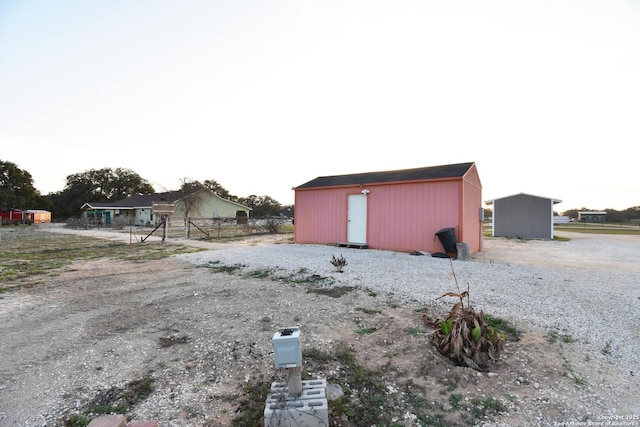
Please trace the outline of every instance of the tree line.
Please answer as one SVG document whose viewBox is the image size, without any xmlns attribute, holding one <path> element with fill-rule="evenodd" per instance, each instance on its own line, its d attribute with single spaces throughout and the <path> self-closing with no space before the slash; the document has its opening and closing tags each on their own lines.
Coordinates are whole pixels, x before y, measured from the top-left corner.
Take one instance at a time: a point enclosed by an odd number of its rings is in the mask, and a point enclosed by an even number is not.
<svg viewBox="0 0 640 427">
<path fill-rule="evenodd" d="M 52 212 L 52 220 L 64 220 L 80 216 L 83 203 L 112 203 L 139 194 L 152 194 L 156 192 L 151 184 L 134 171 L 126 168 L 114 168 L 92 169 L 67 176 L 63 190 L 58 192 L 43 195 L 34 187 L 32 175 L 11 162 L 0 160 L 0 210 L 5 211 L 13 209 L 42 209 Z M 245 197 L 235 196 L 213 179 L 201 182 L 184 178 L 178 191 L 189 194 L 201 189 L 207 189 L 226 199 L 239 203 L 252 209 L 252 217 L 261 218 L 276 216 L 288 211 L 293 213 L 293 206 L 284 206 L 271 197 L 252 195 Z"/>
<path fill-rule="evenodd" d="M 4 211 L 12 209 L 42 209 L 50 211 L 54 220 L 62 220 L 79 216 L 81 206 L 86 202 L 101 203 L 115 202 L 137 194 L 155 194 L 153 186 L 134 171 L 124 168 L 113 168 L 93 169 L 67 176 L 63 190 L 43 196 L 33 185 L 33 179 L 29 172 L 20 168 L 14 163 L 0 160 L 0 210 Z M 252 208 L 252 217 L 261 218 L 279 215 L 284 212 L 293 213 L 293 206 L 284 206 L 269 196 L 255 196 L 239 197 L 231 194 L 215 180 L 195 181 L 184 179 L 179 191 L 188 194 L 203 187 L 227 199 Z M 640 220 L 640 205 L 620 211 L 612 209 L 603 209 L 607 214 L 607 222 L 615 223 Z M 565 211 L 562 215 L 577 218 L 579 211 L 601 211 L 584 207 Z M 491 216 L 491 209 L 485 209 L 485 217 Z"/>
</svg>

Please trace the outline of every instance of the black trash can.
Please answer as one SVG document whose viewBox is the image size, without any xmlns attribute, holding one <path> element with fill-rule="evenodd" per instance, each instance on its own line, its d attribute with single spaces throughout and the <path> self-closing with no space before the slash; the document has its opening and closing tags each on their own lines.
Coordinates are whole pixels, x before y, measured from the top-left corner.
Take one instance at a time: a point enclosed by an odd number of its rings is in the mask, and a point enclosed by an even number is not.
<svg viewBox="0 0 640 427">
<path fill-rule="evenodd" d="M 440 241 L 446 253 L 451 254 L 457 252 L 456 242 L 457 243 L 454 231 L 454 228 L 445 228 L 440 230 L 435 234 Z"/>
</svg>

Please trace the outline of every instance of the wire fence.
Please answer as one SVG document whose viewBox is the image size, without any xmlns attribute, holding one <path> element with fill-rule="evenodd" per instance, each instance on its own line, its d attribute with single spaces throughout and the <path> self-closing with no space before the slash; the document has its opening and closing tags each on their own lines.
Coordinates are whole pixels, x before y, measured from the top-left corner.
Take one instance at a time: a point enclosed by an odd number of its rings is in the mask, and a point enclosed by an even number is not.
<svg viewBox="0 0 640 427">
<path fill-rule="evenodd" d="M 99 218 L 73 218 L 66 221 L 67 227 L 78 229 L 104 229 L 128 231 L 140 235 L 148 235 L 152 233 L 170 238 L 204 239 L 213 238 L 217 239 L 241 237 L 254 234 L 278 233 L 283 226 L 292 225 L 291 219 L 283 217 L 270 217 L 257 219 L 247 218 L 167 218 L 166 225 L 161 221 L 143 226 L 132 224 L 129 220 L 117 218 L 111 221 L 107 222 Z"/>
</svg>

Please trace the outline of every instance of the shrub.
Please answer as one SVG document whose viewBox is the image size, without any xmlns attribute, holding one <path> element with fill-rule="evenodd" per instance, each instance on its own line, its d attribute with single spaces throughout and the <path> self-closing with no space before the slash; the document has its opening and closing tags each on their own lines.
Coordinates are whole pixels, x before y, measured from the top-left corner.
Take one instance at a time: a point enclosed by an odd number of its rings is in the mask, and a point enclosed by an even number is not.
<svg viewBox="0 0 640 427">
<path fill-rule="evenodd" d="M 341 255 L 339 259 L 334 256 L 332 256 L 331 264 L 335 266 L 337 270 L 337 271 L 341 273 L 343 272 L 343 268 L 347 265 L 347 262 L 345 258 Z"/>
</svg>

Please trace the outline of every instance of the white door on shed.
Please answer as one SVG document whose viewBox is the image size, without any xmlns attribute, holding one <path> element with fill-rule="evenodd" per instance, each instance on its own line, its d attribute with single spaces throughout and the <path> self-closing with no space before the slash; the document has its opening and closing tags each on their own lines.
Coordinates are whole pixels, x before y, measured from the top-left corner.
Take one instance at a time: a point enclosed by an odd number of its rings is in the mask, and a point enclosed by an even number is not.
<svg viewBox="0 0 640 427">
<path fill-rule="evenodd" d="M 367 244 L 366 243 L 367 196 L 363 194 L 348 195 L 348 233 L 347 238 L 349 243 Z"/>
</svg>

